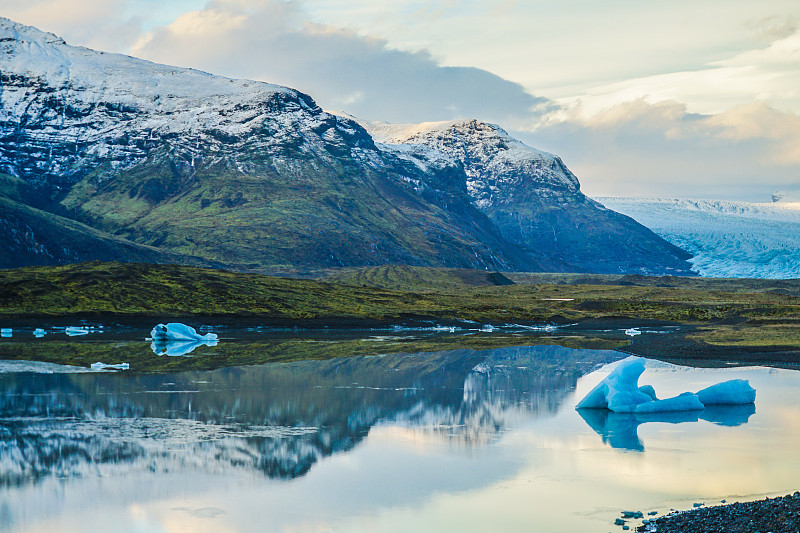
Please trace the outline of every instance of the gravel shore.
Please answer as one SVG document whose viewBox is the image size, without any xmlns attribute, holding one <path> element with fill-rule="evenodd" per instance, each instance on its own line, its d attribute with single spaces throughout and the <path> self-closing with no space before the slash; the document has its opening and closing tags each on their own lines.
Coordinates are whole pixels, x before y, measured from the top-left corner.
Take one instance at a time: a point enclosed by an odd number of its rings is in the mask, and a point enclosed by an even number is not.
<svg viewBox="0 0 800 533">
<path fill-rule="evenodd" d="M 641 532 L 670 533 L 796 533 L 800 532 L 800 491 L 793 494 L 776 498 L 769 498 L 752 502 L 738 503 L 698 509 L 675 513 L 660 518 L 636 529 Z"/>
</svg>

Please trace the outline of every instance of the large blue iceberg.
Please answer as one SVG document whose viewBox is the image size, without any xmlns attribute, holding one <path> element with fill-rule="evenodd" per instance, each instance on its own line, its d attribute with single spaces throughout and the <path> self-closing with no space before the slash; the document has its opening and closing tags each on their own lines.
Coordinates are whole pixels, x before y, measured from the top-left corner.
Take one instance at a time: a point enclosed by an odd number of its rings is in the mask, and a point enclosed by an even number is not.
<svg viewBox="0 0 800 533">
<path fill-rule="evenodd" d="M 747 380 L 733 380 L 715 384 L 696 393 L 687 392 L 675 397 L 666 399 L 658 399 L 652 386 L 639 386 L 638 381 L 645 368 L 644 360 L 637 358 L 632 358 L 622 362 L 604 379 L 587 394 L 577 405 L 576 409 L 591 408 L 607 409 L 616 413 L 653 413 L 704 410 L 706 406 L 727 405 L 741 405 L 754 403 L 756 393 Z"/>
</svg>

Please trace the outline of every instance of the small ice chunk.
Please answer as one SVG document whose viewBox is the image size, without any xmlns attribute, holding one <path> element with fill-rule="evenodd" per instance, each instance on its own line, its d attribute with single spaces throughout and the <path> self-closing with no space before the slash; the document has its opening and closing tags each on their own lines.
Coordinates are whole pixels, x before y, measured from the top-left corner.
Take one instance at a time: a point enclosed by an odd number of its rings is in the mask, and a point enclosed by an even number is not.
<svg viewBox="0 0 800 533">
<path fill-rule="evenodd" d="M 628 413 L 635 412 L 638 405 L 645 403 L 653 403 L 652 398 L 646 393 L 639 391 L 638 387 L 625 387 L 609 386 L 609 391 L 607 396 L 608 402 L 608 409 L 617 413 Z"/>
<path fill-rule="evenodd" d="M 737 379 L 723 382 L 708 387 L 697 392 L 700 401 L 705 405 L 728 405 L 747 404 L 755 402 L 756 392 L 749 384 L 748 380 Z"/>
<path fill-rule="evenodd" d="M 644 403 L 637 405 L 634 412 L 637 413 L 650 413 L 663 412 L 682 411 L 703 410 L 704 406 L 695 393 L 687 392 L 675 397 L 661 400 L 657 400 Z"/>
<path fill-rule="evenodd" d="M 639 387 L 639 391 L 643 393 L 648 395 L 652 400 L 658 400 L 654 387 L 651 385 L 644 385 Z"/>
<path fill-rule="evenodd" d="M 11 328 L 4 328 L 0 329 L 0 337 L 8 338 L 12 337 L 13 333 L 13 329 Z"/>
<path fill-rule="evenodd" d="M 151 331 L 151 340 L 164 342 L 173 341 L 204 341 L 217 340 L 218 336 L 212 332 L 205 335 L 198 334 L 195 329 L 190 326 L 180 323 L 168 323 L 166 324 L 157 324 Z"/>
<path fill-rule="evenodd" d="M 129 363 L 110 364 L 106 364 L 101 362 L 97 362 L 90 365 L 91 370 L 129 370 Z"/>
<path fill-rule="evenodd" d="M 641 331 L 637 328 L 629 328 L 624 331 L 625 335 L 633 337 L 634 336 L 641 335 Z"/>
<path fill-rule="evenodd" d="M 65 332 L 67 336 L 76 336 L 85 335 L 89 333 L 88 329 L 81 327 L 76 327 L 70 326 L 65 328 Z"/>
<path fill-rule="evenodd" d="M 46 332 L 44 329 L 40 328 L 36 328 L 33 332 L 33 335 L 38 338 L 45 336 Z"/>
<path fill-rule="evenodd" d="M 639 358 L 632 358 L 622 362 L 604 379 L 594 388 L 577 404 L 576 408 L 607 408 L 615 412 L 633 412 L 637 404 L 653 401 L 648 393 L 640 391 L 638 385 L 638 380 L 645 368 L 643 360 Z"/>
</svg>

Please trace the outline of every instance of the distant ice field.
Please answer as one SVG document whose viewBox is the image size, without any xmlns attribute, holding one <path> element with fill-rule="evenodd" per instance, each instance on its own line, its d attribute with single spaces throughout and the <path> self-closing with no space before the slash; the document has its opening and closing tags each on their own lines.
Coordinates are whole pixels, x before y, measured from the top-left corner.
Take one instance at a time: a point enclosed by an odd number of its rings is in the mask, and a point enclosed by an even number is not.
<svg viewBox="0 0 800 533">
<path fill-rule="evenodd" d="M 663 238 L 693 254 L 692 269 L 702 276 L 711 277 L 780 279 L 800 278 L 800 203 L 756 203 L 723 201 L 652 198 L 598 197 L 594 198 L 608 208 L 631 217 Z"/>
</svg>

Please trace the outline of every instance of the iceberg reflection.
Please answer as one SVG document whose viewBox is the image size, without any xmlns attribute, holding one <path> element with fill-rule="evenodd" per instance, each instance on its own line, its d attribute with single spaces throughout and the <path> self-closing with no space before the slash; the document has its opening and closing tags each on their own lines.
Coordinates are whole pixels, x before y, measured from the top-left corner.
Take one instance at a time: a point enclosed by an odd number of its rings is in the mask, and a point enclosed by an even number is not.
<svg viewBox="0 0 800 533">
<path fill-rule="evenodd" d="M 150 346 L 152 351 L 157 355 L 162 356 L 183 356 L 188 355 L 197 348 L 203 346 L 207 346 L 212 347 L 218 344 L 218 339 L 202 340 L 173 340 L 153 339 Z"/>
<path fill-rule="evenodd" d="M 704 420 L 719 425 L 732 427 L 746 424 L 755 412 L 755 403 L 739 405 L 725 405 L 709 406 L 702 410 L 680 411 L 645 413 L 618 413 L 602 408 L 583 408 L 577 409 L 578 413 L 591 428 L 602 437 L 603 442 L 616 449 L 636 451 L 644 451 L 644 445 L 638 434 L 638 427 L 644 423 L 653 422 L 676 424 Z"/>
</svg>

